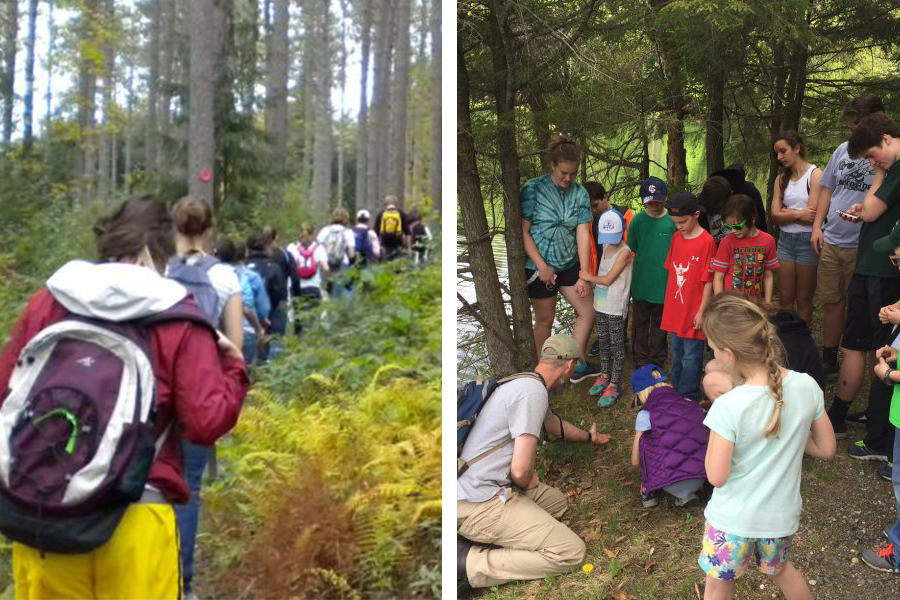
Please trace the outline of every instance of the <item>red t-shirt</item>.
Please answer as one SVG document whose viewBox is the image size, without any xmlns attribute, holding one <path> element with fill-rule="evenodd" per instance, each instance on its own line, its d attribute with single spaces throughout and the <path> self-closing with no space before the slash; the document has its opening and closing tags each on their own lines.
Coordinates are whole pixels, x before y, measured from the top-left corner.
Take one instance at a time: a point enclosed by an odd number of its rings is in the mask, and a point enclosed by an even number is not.
<svg viewBox="0 0 900 600">
<path fill-rule="evenodd" d="M 755 298 L 761 298 L 763 294 L 763 271 L 778 269 L 779 265 L 775 240 L 772 236 L 762 231 L 758 231 L 755 237 L 738 238 L 734 233 L 730 233 L 722 239 L 712 265 L 712 270 L 725 273 L 723 290 L 727 291 L 732 289 L 739 290 Z"/>
<path fill-rule="evenodd" d="M 661 329 L 673 333 L 680 338 L 706 339 L 703 331 L 693 328 L 693 321 L 702 301 L 703 290 L 706 283 L 713 280 L 709 265 L 716 254 L 716 244 L 711 235 L 705 231 L 695 238 L 686 239 L 681 231 L 673 233 L 672 241 L 665 263 L 668 274 L 665 299 L 661 324 Z"/>
</svg>

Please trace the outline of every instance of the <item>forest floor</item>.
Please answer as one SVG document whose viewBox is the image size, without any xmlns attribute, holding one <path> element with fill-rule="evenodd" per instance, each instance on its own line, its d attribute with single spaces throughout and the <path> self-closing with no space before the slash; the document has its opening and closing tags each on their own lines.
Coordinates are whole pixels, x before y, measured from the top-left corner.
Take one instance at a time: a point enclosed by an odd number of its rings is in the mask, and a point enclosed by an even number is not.
<svg viewBox="0 0 900 600">
<path fill-rule="evenodd" d="M 594 565 L 591 573 L 580 569 L 572 573 L 465 593 L 462 597 L 507 600 L 576 598 L 649 599 L 702 599 L 704 575 L 697 563 L 703 532 L 705 498 L 684 508 L 675 507 L 670 496 L 663 494 L 657 508 L 643 509 L 639 496 L 640 470 L 629 465 L 635 415 L 628 386 L 616 406 L 602 410 L 587 392 L 593 381 L 567 385 L 562 393 L 550 395 L 551 405 L 560 415 L 586 429 L 595 420 L 601 430 L 612 434 L 611 443 L 601 448 L 558 442 L 545 443 L 539 450 L 538 471 L 542 480 L 568 494 L 570 508 L 561 519 L 587 543 L 586 564 Z M 810 584 L 814 597 L 831 600 L 865 598 L 873 600 L 900 598 L 900 576 L 875 571 L 859 561 L 860 550 L 885 544 L 882 531 L 897 519 L 892 484 L 876 476 L 876 463 L 850 459 L 845 448 L 865 434 L 864 428 L 851 425 L 847 439 L 839 440 L 837 456 L 830 462 L 804 457 L 801 491 L 804 503 L 799 530 L 793 541 L 791 559 Z M 764 599 L 782 597 L 773 580 L 752 568 L 736 582 L 738 599 Z M 867 381 L 851 412 L 866 407 Z M 825 389 L 826 408 L 832 400 L 834 375 Z M 821 341 L 821 322 L 814 323 L 816 341 Z M 628 380 L 633 369 L 629 357 L 623 380 Z"/>
</svg>

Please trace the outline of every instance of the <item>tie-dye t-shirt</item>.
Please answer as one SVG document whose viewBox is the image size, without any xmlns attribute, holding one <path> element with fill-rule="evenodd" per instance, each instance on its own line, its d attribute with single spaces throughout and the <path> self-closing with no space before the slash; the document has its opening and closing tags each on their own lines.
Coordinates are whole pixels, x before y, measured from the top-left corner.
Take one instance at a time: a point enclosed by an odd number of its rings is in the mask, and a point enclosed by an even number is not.
<svg viewBox="0 0 900 600">
<path fill-rule="evenodd" d="M 522 218 L 531 222 L 530 232 L 541 258 L 556 272 L 564 271 L 578 262 L 576 231 L 578 225 L 592 223 L 592 217 L 588 192 L 579 184 L 573 182 L 567 190 L 562 191 L 553 182 L 549 174 L 529 180 L 521 189 L 521 200 Z M 536 266 L 530 258 L 526 258 L 526 268 L 534 270 Z"/>
</svg>

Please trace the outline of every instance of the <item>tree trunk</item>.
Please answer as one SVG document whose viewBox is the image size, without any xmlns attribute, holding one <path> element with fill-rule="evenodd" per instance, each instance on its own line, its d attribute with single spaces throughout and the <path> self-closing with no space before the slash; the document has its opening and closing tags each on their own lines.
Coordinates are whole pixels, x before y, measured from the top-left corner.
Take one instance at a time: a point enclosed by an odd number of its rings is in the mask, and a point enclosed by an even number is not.
<svg viewBox="0 0 900 600">
<path fill-rule="evenodd" d="M 312 202 L 312 186 L 314 155 L 314 146 L 316 115 L 316 87 L 315 74 L 316 54 L 313 16 L 316 12 L 312 4 L 318 0 L 306 0 L 303 13 L 305 25 L 304 46 L 302 70 L 303 123 L 303 148 L 302 179 L 307 199 Z"/>
<path fill-rule="evenodd" d="M 673 116 L 667 125 L 667 177 L 670 189 L 674 191 L 685 189 L 688 176 L 684 135 L 684 120 L 686 109 L 684 86 L 681 69 L 668 36 L 663 31 L 655 30 L 650 33 L 656 49 L 665 90 L 667 107 Z M 657 17 L 663 3 L 659 0 L 653 0 L 652 4 Z"/>
<path fill-rule="evenodd" d="M 333 150 L 331 105 L 330 94 L 332 77 L 330 65 L 331 47 L 329 32 L 330 26 L 329 0 L 311 0 L 308 5 L 315 6 L 315 22 L 316 26 L 314 30 L 316 51 L 313 56 L 313 62 L 315 74 L 315 121 L 312 196 L 314 210 L 319 214 L 325 214 L 329 209 L 331 198 L 331 183 Z"/>
<path fill-rule="evenodd" d="M 26 87 L 24 99 L 23 126 L 23 151 L 26 156 L 30 153 L 33 142 L 33 115 L 35 79 L 34 74 L 36 27 L 38 8 L 38 0 L 29 0 L 28 19 L 28 36 L 26 46 L 26 62 L 25 69 Z"/>
<path fill-rule="evenodd" d="M 388 188 L 386 151 L 389 143 L 390 111 L 390 84 L 393 11 L 392 0 L 378 0 L 377 5 L 377 17 L 374 24 L 375 50 L 375 84 L 373 92 L 373 108 L 374 118 L 369 134 L 369 150 L 368 165 L 370 193 L 368 207 L 374 210 L 382 204 Z"/>
<path fill-rule="evenodd" d="M 10 148 L 13 126 L 13 115 L 15 100 L 14 92 L 19 13 L 18 8 L 18 0 L 6 0 L 6 29 L 3 50 L 4 64 L 2 81 L 0 81 L 0 93 L 3 99 L 3 123 L 2 130 L 3 148 Z"/>
<path fill-rule="evenodd" d="M 151 15 L 149 38 L 149 67 L 147 113 L 147 119 L 145 143 L 145 170 L 149 173 L 156 173 L 158 168 L 159 144 L 159 133 L 158 120 L 159 104 L 158 99 L 160 83 L 160 40 L 163 17 L 163 0 L 156 0 Z"/>
<path fill-rule="evenodd" d="M 407 154 L 406 140 L 407 134 L 407 101 L 409 85 L 410 51 L 410 18 L 411 0 L 398 0 L 395 21 L 396 28 L 395 51 L 391 96 L 391 134 L 388 147 L 389 151 L 388 184 L 387 193 L 395 195 L 404 202 L 405 181 Z"/>
<path fill-rule="evenodd" d="M 214 114 L 216 50 L 215 27 L 211 26 L 210 20 L 216 9 L 214 0 L 191 0 L 189 5 L 190 41 L 190 77 L 188 186 L 189 194 L 213 204 L 214 188 L 214 155 L 215 149 Z"/>
<path fill-rule="evenodd" d="M 124 183 L 127 192 L 131 192 L 132 186 L 133 152 L 133 125 L 134 93 L 133 83 L 134 77 L 134 64 L 129 64 L 129 71 L 127 83 L 127 109 L 125 125 L 124 155 Z"/>
<path fill-rule="evenodd" d="M 344 178 L 345 154 L 344 149 L 345 101 L 347 54 L 347 48 L 348 40 L 346 23 L 348 16 L 348 0 L 341 0 L 341 27 L 339 79 L 338 86 L 340 90 L 339 118 L 335 140 L 337 147 L 337 183 L 336 206 L 345 207 L 344 196 Z"/>
<path fill-rule="evenodd" d="M 492 374 L 498 376 L 516 372 L 515 349 L 503 300 L 488 225 L 477 165 L 471 120 L 469 82 L 464 53 L 458 37 L 457 82 L 457 191 L 461 218 L 467 242 L 468 262 L 473 277 L 478 306 L 479 320 L 483 322 L 487 353 Z"/>
<path fill-rule="evenodd" d="M 512 306 L 515 351 L 513 360 L 517 369 L 528 369 L 534 367 L 536 356 L 530 305 L 524 273 L 525 256 L 521 221 L 521 208 L 519 194 L 519 159 L 517 150 L 515 114 L 515 86 L 509 65 L 511 58 L 508 54 L 512 36 L 509 29 L 507 7 L 499 0 L 489 0 L 488 42 L 492 60 L 495 107 L 497 118 L 497 138 L 505 212 L 505 238 L 507 249 L 509 284 Z"/>
<path fill-rule="evenodd" d="M 158 0 L 161 8 L 159 67 L 157 111 L 157 116 L 156 120 L 159 152 L 157 159 L 157 168 L 159 172 L 164 173 L 168 171 L 167 148 L 171 134 L 171 108 L 173 91 L 176 83 L 174 79 L 175 66 L 179 59 L 177 49 L 178 38 L 176 32 L 177 8 L 174 0 Z"/>
<path fill-rule="evenodd" d="M 93 196 L 95 188 L 96 164 L 96 140 L 94 115 L 96 104 L 96 66 L 92 57 L 92 49 L 97 45 L 94 33 L 97 29 L 95 21 L 98 17 L 99 0 L 85 0 L 82 6 L 79 35 L 81 43 L 81 53 L 79 59 L 79 93 L 78 116 L 80 150 L 76 167 L 76 178 L 81 180 L 81 202 Z"/>
<path fill-rule="evenodd" d="M 99 144 L 98 179 L 99 187 L 99 199 L 106 202 L 112 189 L 112 154 L 111 127 L 110 118 L 113 108 L 115 61 L 113 42 L 113 35 L 103 38 L 101 47 L 103 55 L 102 75 L 103 79 L 102 102 L 102 119 Z M 107 28 L 115 28 L 113 0 L 106 0 L 101 16 Z"/>
<path fill-rule="evenodd" d="M 432 209 L 439 216 L 442 211 L 441 183 L 442 185 L 441 166 L 442 157 L 441 148 L 441 71 L 442 42 L 441 27 L 441 2 L 437 0 L 432 0 L 431 35 L 432 52 L 431 75 L 432 82 L 431 143 L 432 150 L 431 167 L 431 187 Z M 439 220 L 436 225 L 440 224 Z"/>
<path fill-rule="evenodd" d="M 707 176 L 724 168 L 724 108 L 725 74 L 721 69 L 714 67 L 714 72 L 709 82 L 709 101 L 706 128 L 706 142 L 705 147 Z"/>
<path fill-rule="evenodd" d="M 48 0 L 48 45 L 46 61 L 47 79 L 47 83 L 45 96 L 46 104 L 45 130 L 44 134 L 48 141 L 51 137 L 52 99 L 52 85 L 54 74 L 55 48 L 55 43 L 56 31 L 54 19 L 54 10 L 55 0 Z M 49 158 L 49 152 L 44 156 Z"/>
<path fill-rule="evenodd" d="M 535 132 L 537 149 L 539 153 L 542 170 L 545 173 L 549 172 L 549 160 L 545 151 L 549 144 L 551 135 L 550 130 L 550 126 L 546 116 L 547 105 L 541 90 L 541 85 L 539 81 L 533 81 L 526 94 L 532 118 L 532 124 Z M 587 155 L 586 151 L 582 154 Z"/>
<path fill-rule="evenodd" d="M 368 98 L 367 94 L 369 63 L 370 56 L 373 0 L 362 0 L 362 18 L 360 35 L 361 57 L 361 69 L 360 100 L 357 121 L 358 125 L 356 167 L 355 205 L 358 210 L 370 205 L 367 201 L 367 184 L 368 133 Z"/>
<path fill-rule="evenodd" d="M 269 147 L 269 163 L 274 172 L 276 185 L 273 191 L 278 203 L 283 201 L 283 195 L 287 147 L 288 121 L 287 105 L 288 87 L 288 77 L 290 66 L 289 39 L 289 0 L 276 0 L 271 33 L 268 42 L 266 93 L 265 126 Z"/>
</svg>

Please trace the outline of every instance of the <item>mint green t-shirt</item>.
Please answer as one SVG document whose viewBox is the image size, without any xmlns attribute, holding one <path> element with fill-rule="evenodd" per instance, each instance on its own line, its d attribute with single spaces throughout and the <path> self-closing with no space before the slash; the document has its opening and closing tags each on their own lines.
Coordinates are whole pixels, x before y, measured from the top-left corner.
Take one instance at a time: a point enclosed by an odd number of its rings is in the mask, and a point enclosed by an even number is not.
<svg viewBox="0 0 900 600">
<path fill-rule="evenodd" d="M 703 424 L 734 444 L 730 473 L 725 485 L 715 489 L 703 515 L 713 527 L 733 535 L 754 538 L 775 538 L 793 535 L 798 529 L 802 503 L 800 487 L 803 454 L 813 421 L 824 414 L 823 392 L 813 378 L 806 374 L 789 371 L 782 384 L 784 402 L 781 414 L 779 436 L 770 438 L 765 437 L 764 430 L 774 410 L 774 399 L 768 387 L 741 385 L 724 394 L 714 401 Z"/>
<path fill-rule="evenodd" d="M 631 296 L 635 300 L 661 304 L 665 301 L 668 272 L 665 268 L 665 263 L 676 228 L 667 210 L 659 217 L 652 217 L 643 211 L 634 216 L 628 228 L 627 244 L 635 254 L 632 272 Z"/>
</svg>

